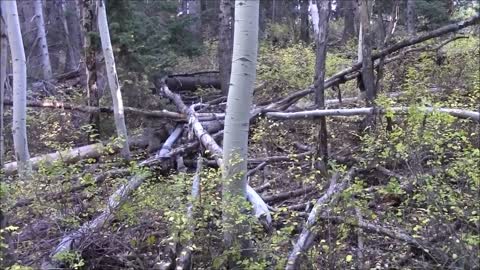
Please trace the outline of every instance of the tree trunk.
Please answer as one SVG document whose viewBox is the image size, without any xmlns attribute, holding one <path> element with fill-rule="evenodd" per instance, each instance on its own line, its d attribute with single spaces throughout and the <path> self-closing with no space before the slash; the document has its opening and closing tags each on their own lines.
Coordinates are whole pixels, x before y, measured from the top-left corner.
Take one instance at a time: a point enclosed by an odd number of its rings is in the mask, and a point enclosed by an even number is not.
<svg viewBox="0 0 480 270">
<path fill-rule="evenodd" d="M 317 5 L 313 2 L 315 0 L 309 0 L 309 10 L 310 14 L 311 24 L 313 26 L 315 41 L 318 37 L 319 33 L 319 17 Z"/>
<path fill-rule="evenodd" d="M 343 7 L 344 27 L 342 37 L 342 42 L 345 42 L 349 40 L 355 36 L 355 2 L 352 0 L 348 0 L 346 1 L 342 1 L 342 2 L 344 6 Z"/>
<path fill-rule="evenodd" d="M 247 193 L 247 176 L 248 136 L 250 117 L 250 110 L 253 98 L 253 92 L 256 76 L 257 51 L 258 47 L 258 30 L 259 0 L 235 0 L 235 22 L 232 72 L 227 102 L 223 146 L 223 158 L 224 162 L 223 173 L 223 198 L 225 205 L 228 210 L 223 213 L 226 225 L 224 235 L 224 244 L 228 248 L 238 244 L 243 251 L 249 250 L 250 241 L 246 238 L 250 229 L 246 223 L 236 224 L 235 216 L 228 213 L 237 206 L 232 204 L 238 198 L 245 198 Z"/>
<path fill-rule="evenodd" d="M 233 27 L 232 0 L 220 0 L 220 20 L 219 35 L 218 56 L 222 93 L 227 94 L 229 89 L 230 77 L 232 62 L 232 49 Z"/>
<path fill-rule="evenodd" d="M 52 79 L 53 75 L 52 74 L 52 70 L 49 53 L 44 21 L 43 10 L 42 0 L 34 0 L 35 18 L 37 31 L 38 45 L 39 50 L 40 54 L 40 60 L 43 77 L 43 79 L 48 81 Z"/>
<path fill-rule="evenodd" d="M 191 28 L 192 33 L 197 41 L 201 43 L 202 35 L 202 27 L 201 8 L 201 4 L 200 0 L 191 0 L 189 1 L 188 2 L 188 13 L 192 18 Z"/>
<path fill-rule="evenodd" d="M 7 71 L 7 50 L 8 42 L 6 34 L 6 29 L 4 21 L 4 12 L 0 11 L 0 169 L 3 168 L 5 151 L 4 146 L 4 117 L 3 119 L 4 113 L 4 99 L 5 87 Z"/>
<path fill-rule="evenodd" d="M 406 15 L 407 31 L 409 35 L 414 35 L 415 33 L 415 0 L 407 0 L 406 6 L 407 4 L 406 11 Z"/>
<path fill-rule="evenodd" d="M 98 5 L 98 25 L 106 67 L 108 82 L 113 102 L 114 116 L 117 135 L 123 142 L 122 156 L 129 161 L 130 155 L 127 130 L 125 122 L 125 117 L 122 96 L 118 79 L 110 37 L 107 20 L 106 8 L 103 0 L 99 0 Z"/>
<path fill-rule="evenodd" d="M 26 70 L 26 62 L 22 36 L 20 28 L 20 24 L 18 14 L 16 1 L 1 1 L 1 8 L 5 15 L 9 42 L 13 68 L 13 114 L 12 127 L 13 131 L 14 147 L 16 159 L 19 165 L 19 176 L 25 179 L 30 175 L 31 169 L 29 161 L 30 157 L 28 147 L 26 123 L 26 91 L 27 83 L 26 79 L 27 75 Z"/>
<path fill-rule="evenodd" d="M 65 71 L 65 73 L 73 71 L 77 69 L 78 68 L 79 58 L 78 58 L 73 45 L 72 44 L 70 29 L 69 28 L 67 18 L 67 14 L 68 12 L 66 4 L 66 0 L 61 0 L 59 4 L 61 9 L 60 14 L 60 19 L 62 22 L 62 24 L 65 36 L 65 41 L 67 45 L 66 62 L 64 73 Z"/>
<path fill-rule="evenodd" d="M 372 56 L 372 32 L 370 28 L 369 4 L 368 0 L 360 0 L 360 19 L 361 23 L 360 32 L 359 45 L 361 45 L 361 56 L 359 56 L 359 60 L 361 59 L 362 66 L 361 70 L 363 85 L 365 87 L 366 97 L 367 106 L 371 106 L 373 102 L 376 95 L 375 90 L 374 76 Z"/>
<path fill-rule="evenodd" d="M 300 7 L 300 40 L 306 43 L 307 45 L 310 41 L 309 32 L 309 27 L 308 18 L 309 14 L 308 11 L 308 7 L 309 5 L 308 0 L 301 0 Z"/>
<path fill-rule="evenodd" d="M 316 66 L 315 91 L 315 100 L 317 109 L 325 109 L 325 95 L 324 91 L 325 67 L 327 49 L 328 33 L 328 28 L 331 6 L 331 1 L 318 1 L 317 5 L 319 12 L 319 19 L 320 17 L 318 28 L 319 30 L 317 39 Z M 327 175 L 328 148 L 327 135 L 328 137 L 326 117 L 319 118 L 318 141 L 316 155 L 320 160 L 317 165 L 317 168 L 321 171 L 323 175 Z"/>
<path fill-rule="evenodd" d="M 83 0 L 83 23 L 84 33 L 85 55 L 86 74 L 87 76 L 86 80 L 87 82 L 87 99 L 88 97 L 87 106 L 99 107 L 99 90 L 97 85 L 96 58 L 96 47 L 94 34 L 94 24 L 96 15 L 95 4 L 95 0 Z M 90 116 L 89 122 L 93 127 L 94 130 L 99 131 L 100 123 L 100 115 L 95 113 Z"/>
</svg>

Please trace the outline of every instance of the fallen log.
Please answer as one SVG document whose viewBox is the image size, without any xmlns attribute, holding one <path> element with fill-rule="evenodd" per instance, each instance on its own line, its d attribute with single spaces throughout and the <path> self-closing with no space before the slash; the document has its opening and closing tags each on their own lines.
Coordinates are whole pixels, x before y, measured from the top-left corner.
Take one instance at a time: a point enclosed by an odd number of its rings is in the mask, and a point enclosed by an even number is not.
<svg viewBox="0 0 480 270">
<path fill-rule="evenodd" d="M 121 206 L 134 191 L 142 184 L 144 180 L 148 178 L 149 174 L 145 172 L 141 172 L 136 175 L 132 176 L 127 183 L 122 185 L 110 196 L 106 207 L 102 210 L 101 214 L 91 221 L 85 223 L 78 229 L 66 235 L 55 248 L 46 261 L 42 265 L 42 269 L 54 269 L 61 263 L 55 255 L 75 249 L 81 241 L 79 240 L 96 231 L 109 221 L 114 211 Z M 172 133 L 165 143 L 170 147 L 175 143 L 175 139 L 169 139 L 172 137 L 178 139 L 178 134 Z M 149 165 L 149 162 L 144 161 L 139 164 L 139 166 L 145 166 Z"/>
<path fill-rule="evenodd" d="M 113 108 L 109 107 L 98 107 L 78 105 L 56 101 L 50 100 L 46 100 L 42 101 L 27 101 L 27 107 L 46 108 L 61 109 L 77 111 L 87 113 L 113 113 Z M 147 110 L 131 107 L 124 107 L 125 114 L 127 113 L 144 116 L 145 117 L 151 117 L 171 119 L 179 121 L 185 121 L 185 115 L 170 111 L 166 110 Z M 13 101 L 9 100 L 6 100 L 2 103 L 6 106 L 13 106 Z"/>
<path fill-rule="evenodd" d="M 309 186 L 298 189 L 284 192 L 267 196 L 264 196 L 264 201 L 269 203 L 273 203 L 301 195 L 305 195 L 309 193 L 315 189 L 315 186 Z"/>
<path fill-rule="evenodd" d="M 196 171 L 192 184 L 191 200 L 188 204 L 187 209 L 187 214 L 186 214 L 188 225 L 188 229 L 192 232 L 194 232 L 195 228 L 194 220 L 193 215 L 193 205 L 198 199 L 200 195 L 200 176 L 202 169 L 202 158 L 200 155 L 198 158 Z M 185 247 L 184 246 L 177 258 L 177 265 L 176 269 L 190 269 L 191 263 L 191 252 L 193 248 L 193 241 L 190 239 Z"/>
<path fill-rule="evenodd" d="M 400 50 L 406 47 L 420 43 L 430 39 L 438 37 L 479 23 L 480 21 L 480 14 L 478 14 L 466 20 L 444 26 L 430 32 L 418 36 L 405 39 L 372 55 L 372 61 L 388 55 L 392 53 Z M 303 97 L 314 92 L 313 84 L 307 88 L 307 89 L 295 92 L 269 105 L 264 109 L 268 110 L 283 110 Z M 356 74 L 351 75 L 361 69 L 361 63 L 356 63 L 356 64 L 337 73 L 325 80 L 324 85 L 325 89 L 344 82 L 348 80 L 356 78 Z"/>
<path fill-rule="evenodd" d="M 155 158 L 157 159 L 166 158 L 172 148 L 173 144 L 181 135 L 183 131 L 183 127 L 184 126 L 180 125 L 175 128 L 176 129 L 172 132 L 171 136 L 168 137 L 166 141 L 163 145 L 161 149 L 156 153 Z"/>
<path fill-rule="evenodd" d="M 268 118 L 287 120 L 310 119 L 315 119 L 322 116 L 350 116 L 367 115 L 384 114 L 388 112 L 392 112 L 398 114 L 407 114 L 411 107 L 394 107 L 386 109 L 370 107 L 365 108 L 341 109 L 310 110 L 308 111 L 288 112 L 269 112 L 265 114 Z M 461 109 L 441 108 L 425 107 L 421 107 L 417 109 L 425 114 L 430 113 L 445 113 L 459 118 L 468 119 L 476 121 L 480 121 L 480 113 L 478 112 Z"/>
<path fill-rule="evenodd" d="M 110 144 L 106 142 L 102 142 L 94 144 L 80 147 L 68 150 L 59 151 L 31 158 L 29 161 L 33 169 L 38 169 L 42 165 L 47 165 L 59 161 L 61 161 L 66 164 L 71 164 L 84 159 L 93 158 L 97 158 L 107 153 L 118 152 L 121 148 L 121 146 L 116 144 Z M 17 162 L 12 162 L 4 165 L 3 172 L 5 176 L 10 176 L 16 173 L 18 168 Z M 146 147 L 148 143 L 141 135 L 130 139 L 129 142 L 132 147 Z"/>
<path fill-rule="evenodd" d="M 194 91 L 200 88 L 214 88 L 219 89 L 221 88 L 219 72 L 214 71 L 212 72 L 202 72 L 190 74 L 182 74 L 170 75 L 165 78 L 165 82 L 168 87 L 171 91 Z"/>
<path fill-rule="evenodd" d="M 287 264 L 285 269 L 289 270 L 298 269 L 298 260 L 301 254 L 310 248 L 316 235 L 316 234 L 312 229 L 315 225 L 317 220 L 317 216 L 329 202 L 334 202 L 339 196 L 341 192 L 347 188 L 347 184 L 352 180 L 356 173 L 356 168 L 352 167 L 345 175 L 340 183 L 336 182 L 340 178 L 340 174 L 336 173 L 331 177 L 330 184 L 328 189 L 323 196 L 318 199 L 309 215 L 306 223 L 288 258 Z"/>
<path fill-rule="evenodd" d="M 156 86 L 164 96 L 172 100 L 180 111 L 188 116 L 188 120 L 196 136 L 201 143 L 210 153 L 221 169 L 223 166 L 223 159 L 222 161 L 223 152 L 222 148 L 218 145 L 214 139 L 203 127 L 197 117 L 195 111 L 191 108 L 189 108 L 185 105 L 180 96 L 171 92 L 165 84 L 160 81 L 155 81 Z M 261 221 L 270 226 L 272 220 L 268 206 L 256 192 L 253 188 L 247 185 L 247 198 L 253 206 L 254 215 Z"/>
</svg>

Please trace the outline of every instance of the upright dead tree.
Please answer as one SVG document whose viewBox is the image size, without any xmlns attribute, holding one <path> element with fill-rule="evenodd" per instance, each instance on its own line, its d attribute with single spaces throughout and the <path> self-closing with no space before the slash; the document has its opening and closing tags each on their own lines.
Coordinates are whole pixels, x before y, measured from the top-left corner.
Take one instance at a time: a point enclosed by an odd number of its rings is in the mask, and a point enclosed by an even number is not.
<svg viewBox="0 0 480 270">
<path fill-rule="evenodd" d="M 258 38 L 259 0 L 235 0 L 235 17 L 232 71 L 227 102 L 223 144 L 223 200 L 227 211 L 223 212 L 225 226 L 224 241 L 226 248 L 238 245 L 243 250 L 248 252 L 250 241 L 245 238 L 250 228 L 242 222 L 238 222 L 230 213 L 231 209 L 240 207 L 234 203 L 236 198 L 247 198 L 247 176 L 248 136 L 250 116 L 250 108 L 252 104 L 254 84 L 256 79 L 256 66 L 257 60 Z"/>
<path fill-rule="evenodd" d="M 360 16 L 360 23 L 359 46 L 359 60 L 362 64 L 361 73 L 361 78 L 365 92 L 366 96 L 366 100 L 367 106 L 373 105 L 373 102 L 376 95 L 375 90 L 375 83 L 372 57 L 372 41 L 373 43 L 372 33 L 370 25 L 369 6 L 369 1 L 373 0 L 360 0 L 359 2 L 360 6 L 359 10 Z"/>
<path fill-rule="evenodd" d="M 4 162 L 4 152 L 5 154 L 4 145 L 4 122 L 3 118 L 4 112 L 4 98 L 5 86 L 7 75 L 7 50 L 8 42 L 6 32 L 5 22 L 2 10 L 0 8 L 0 169 L 3 168 Z"/>
<path fill-rule="evenodd" d="M 406 17 L 407 31 L 409 35 L 414 35 L 415 33 L 415 0 L 407 0 L 406 3 Z"/>
<path fill-rule="evenodd" d="M 309 30 L 308 15 L 309 17 L 308 8 L 309 4 L 308 0 L 301 0 L 300 3 L 300 40 L 306 43 L 309 43 L 310 39 Z"/>
<path fill-rule="evenodd" d="M 342 1 L 343 6 L 342 13 L 344 20 L 344 25 L 342 37 L 342 42 L 345 42 L 349 40 L 355 36 L 355 1 L 351 0 L 347 0 L 349 1 Z"/>
<path fill-rule="evenodd" d="M 13 69 L 13 119 L 12 124 L 15 154 L 18 164 L 18 169 L 20 177 L 25 178 L 29 176 L 31 170 L 29 162 L 30 157 L 28 147 L 26 123 L 26 91 L 27 83 L 26 60 L 19 20 L 16 1 L 0 1 L 2 13 L 5 15 L 7 28 L 8 38 L 12 61 Z"/>
<path fill-rule="evenodd" d="M 42 0 L 34 0 L 35 22 L 37 31 L 38 45 L 40 56 L 41 67 L 44 80 L 51 80 L 53 76 L 52 74 L 52 70 L 49 53 L 44 21 Z"/>
<path fill-rule="evenodd" d="M 317 43 L 316 60 L 316 73 L 314 86 L 315 88 L 315 101 L 317 109 L 325 109 L 325 103 L 324 83 L 325 75 L 325 65 L 327 49 L 328 26 L 331 7 L 331 0 L 326 1 L 318 1 L 317 5 L 319 13 L 318 36 L 316 39 Z M 328 137 L 326 118 L 322 116 L 319 121 L 318 143 L 316 151 L 316 156 L 321 159 L 317 167 L 325 176 L 327 173 L 328 151 L 328 146 L 327 135 Z"/>
<path fill-rule="evenodd" d="M 98 5 L 98 27 L 106 66 L 107 76 L 109 86 L 112 98 L 113 104 L 115 124 L 118 137 L 122 139 L 123 144 L 122 155 L 126 160 L 130 159 L 130 154 L 127 130 L 125 122 L 125 117 L 122 96 L 118 79 L 115 63 L 107 21 L 106 7 L 103 0 L 99 0 Z"/>
<path fill-rule="evenodd" d="M 218 56 L 222 93 L 227 94 L 229 88 L 231 68 L 232 64 L 232 47 L 233 27 L 232 0 L 220 0 L 220 15 L 219 35 Z"/>
<path fill-rule="evenodd" d="M 309 0 L 309 10 L 311 22 L 312 27 L 313 26 L 315 40 L 316 39 L 318 38 L 319 29 L 318 28 L 319 22 L 319 18 L 318 9 L 316 4 L 316 0 Z"/>
<path fill-rule="evenodd" d="M 86 74 L 87 76 L 86 80 L 87 96 L 88 99 L 87 104 L 88 106 L 99 107 L 99 90 L 97 85 L 96 62 L 96 51 L 95 36 L 94 34 L 95 30 L 94 25 L 96 14 L 95 4 L 95 0 L 83 0 L 83 21 L 84 41 Z M 90 115 L 90 123 L 93 127 L 93 129 L 98 131 L 100 124 L 100 116 L 97 112 Z"/>
</svg>

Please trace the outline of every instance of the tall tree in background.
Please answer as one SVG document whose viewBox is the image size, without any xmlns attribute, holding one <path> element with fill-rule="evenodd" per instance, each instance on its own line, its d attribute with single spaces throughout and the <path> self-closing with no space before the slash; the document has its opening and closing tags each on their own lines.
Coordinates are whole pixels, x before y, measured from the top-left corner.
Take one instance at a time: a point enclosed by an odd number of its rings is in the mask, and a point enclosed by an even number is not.
<svg viewBox="0 0 480 270">
<path fill-rule="evenodd" d="M 360 20 L 359 43 L 359 62 L 362 61 L 361 76 L 362 82 L 365 89 L 366 98 L 367 106 L 372 106 L 374 99 L 376 95 L 375 90 L 375 81 L 374 76 L 373 63 L 371 59 L 371 55 L 373 38 L 371 29 L 370 24 L 370 11 L 369 0 L 360 0 L 359 3 L 360 5 L 359 10 Z"/>
<path fill-rule="evenodd" d="M 99 107 L 99 90 L 97 85 L 96 60 L 96 46 L 94 22 L 96 17 L 95 0 L 83 0 L 83 20 L 84 40 L 85 58 L 86 74 L 87 76 L 86 81 L 88 104 L 90 106 Z M 89 122 L 97 132 L 100 125 L 100 115 L 97 113 L 92 113 Z"/>
<path fill-rule="evenodd" d="M 316 38 L 317 42 L 316 51 L 316 71 L 314 87 L 315 87 L 315 101 L 317 109 L 325 109 L 325 103 L 324 83 L 325 77 L 325 66 L 327 50 L 328 26 L 331 8 L 331 0 L 326 1 L 318 1 L 317 5 L 319 12 L 318 37 Z M 327 175 L 328 149 L 328 143 L 327 138 L 328 134 L 327 129 L 326 117 L 320 117 L 319 122 L 318 143 L 316 151 L 316 157 L 321 159 L 318 166 L 323 175 Z"/>
<path fill-rule="evenodd" d="M 319 22 L 319 17 L 318 10 L 316 2 L 316 0 L 309 0 L 309 11 L 311 22 L 312 27 L 313 26 L 314 38 L 316 41 L 319 35 L 319 28 L 318 30 Z"/>
<path fill-rule="evenodd" d="M 415 0 L 407 0 L 406 3 L 406 17 L 407 31 L 409 35 L 414 35 L 415 33 Z"/>
<path fill-rule="evenodd" d="M 66 45 L 67 45 L 66 59 L 65 72 L 76 70 L 78 66 L 80 59 L 79 53 L 74 44 L 75 41 L 79 41 L 72 38 L 72 35 L 69 26 L 67 18 L 70 16 L 78 19 L 76 16 L 75 11 L 69 11 L 67 5 L 66 0 L 60 0 L 59 5 L 61 10 L 59 18 L 61 20 L 65 36 Z"/>
<path fill-rule="evenodd" d="M 355 1 L 351 0 L 346 0 L 348 1 L 341 1 L 342 5 L 341 15 L 343 15 L 344 21 L 344 25 L 342 37 L 342 42 L 345 42 L 349 40 L 355 36 Z"/>
<path fill-rule="evenodd" d="M 103 0 L 99 0 L 98 5 L 98 27 L 106 66 L 107 78 L 113 102 L 114 116 L 117 134 L 123 141 L 122 155 L 126 160 L 130 159 L 130 154 L 127 131 L 125 119 L 122 96 L 119 83 L 111 42 L 107 19 L 106 8 Z"/>
<path fill-rule="evenodd" d="M 308 9 L 309 4 L 308 0 L 300 0 L 300 40 L 306 43 L 310 43 L 308 17 L 309 16 Z"/>
<path fill-rule="evenodd" d="M 220 17 L 219 36 L 218 55 L 219 67 L 221 82 L 221 87 L 224 94 L 227 94 L 228 90 L 229 90 L 230 76 L 232 64 L 232 47 L 233 27 L 232 0 L 220 0 Z"/>
<path fill-rule="evenodd" d="M 2 168 L 4 163 L 4 157 L 5 153 L 4 144 L 4 106 L 3 102 L 4 100 L 5 86 L 7 75 L 7 49 L 8 43 L 4 18 L 2 9 L 0 9 L 0 168 Z"/>
<path fill-rule="evenodd" d="M 30 175 L 31 167 L 29 163 L 30 155 L 29 155 L 26 124 L 26 98 L 27 78 L 25 54 L 19 20 L 16 1 L 0 1 L 1 5 L 2 13 L 5 14 L 9 45 L 11 54 L 13 69 L 13 119 L 12 124 L 15 154 L 18 165 L 18 171 L 21 178 L 25 178 Z"/>
<path fill-rule="evenodd" d="M 258 38 L 259 0 L 235 0 L 235 18 L 232 71 L 228 96 L 226 112 L 223 145 L 223 158 L 224 162 L 223 175 L 223 197 L 227 208 L 238 208 L 238 205 L 231 205 L 233 198 L 246 198 L 247 180 L 248 137 L 250 117 L 250 109 L 252 104 L 254 84 L 256 79 L 256 66 L 257 60 Z M 248 252 L 249 242 L 245 237 L 249 230 L 248 225 L 240 223 L 224 210 L 224 217 L 225 227 L 224 240 L 226 247 L 239 244 L 241 249 Z"/>
<path fill-rule="evenodd" d="M 40 54 L 40 60 L 43 77 L 44 80 L 51 80 L 53 76 L 52 71 L 49 52 L 47 39 L 46 35 L 42 0 L 34 0 L 35 20 L 38 42 L 38 46 Z"/>
</svg>

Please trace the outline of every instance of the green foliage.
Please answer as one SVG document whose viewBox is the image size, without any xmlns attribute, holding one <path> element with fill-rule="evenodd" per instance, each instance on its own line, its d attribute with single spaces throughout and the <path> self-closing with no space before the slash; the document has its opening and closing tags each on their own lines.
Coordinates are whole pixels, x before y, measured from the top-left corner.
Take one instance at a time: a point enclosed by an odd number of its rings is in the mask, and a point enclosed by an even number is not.
<svg viewBox="0 0 480 270">
<path fill-rule="evenodd" d="M 199 54 L 202 42 L 195 37 L 188 28 L 191 23 L 190 19 L 176 16 L 178 1 L 171 0 L 161 1 L 151 1 L 133 2 L 125 0 L 119 1 L 109 1 L 107 8 L 109 19 L 111 35 L 117 58 L 117 67 L 122 67 L 125 72 L 133 71 L 150 74 L 153 74 L 167 68 L 171 68 L 175 63 L 175 57 L 185 55 L 191 56 Z"/>
<path fill-rule="evenodd" d="M 64 251 L 66 252 L 61 252 L 55 255 L 54 259 L 65 264 L 68 268 L 77 270 L 78 269 L 82 269 L 83 266 L 85 266 L 85 263 L 81 256 L 82 255 L 77 252 L 71 251 Z"/>
</svg>

